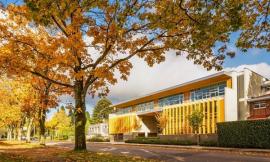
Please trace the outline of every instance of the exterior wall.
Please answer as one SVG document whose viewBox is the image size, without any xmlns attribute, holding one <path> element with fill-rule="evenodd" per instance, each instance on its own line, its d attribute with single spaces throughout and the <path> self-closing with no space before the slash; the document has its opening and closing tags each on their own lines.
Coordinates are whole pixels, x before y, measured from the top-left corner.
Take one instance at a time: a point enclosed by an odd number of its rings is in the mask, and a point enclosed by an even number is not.
<svg viewBox="0 0 270 162">
<path fill-rule="evenodd" d="M 225 91 L 225 121 L 236 121 L 238 119 L 238 115 L 237 106 L 238 106 L 237 99 L 237 94 L 234 89 L 226 88 Z"/>
<path fill-rule="evenodd" d="M 129 114 L 113 116 L 109 116 L 109 134 L 118 134 L 129 133 L 133 132 L 139 128 L 141 127 L 141 122 L 140 120 L 135 113 L 129 113 Z"/>
<path fill-rule="evenodd" d="M 185 141 L 189 141 L 195 143 L 197 143 L 197 135 L 195 134 L 183 134 L 181 135 L 158 135 L 158 137 L 162 140 L 172 140 Z M 218 137 L 217 134 L 200 134 L 199 137 L 200 135 L 199 139 L 200 137 L 200 142 L 216 142 L 218 141 Z"/>
<path fill-rule="evenodd" d="M 239 103 L 238 110 L 238 120 L 247 120 L 250 115 L 248 100 L 250 98 L 259 96 L 263 94 L 264 93 L 261 87 L 265 79 L 265 78 L 258 74 L 248 69 L 244 69 L 244 70 L 243 74 L 239 76 L 239 78 L 238 85 L 239 83 L 238 96 Z"/>
<path fill-rule="evenodd" d="M 270 116 L 270 100 L 263 100 L 261 101 L 257 101 L 260 102 L 265 102 L 266 104 L 266 108 L 260 108 L 258 109 L 254 108 L 254 104 L 257 102 L 251 102 L 250 105 L 250 115 L 249 119 L 260 119 L 269 118 Z"/>
<path fill-rule="evenodd" d="M 175 105 L 169 106 L 164 108 L 163 112 L 167 117 L 168 121 L 166 126 L 163 130 L 163 135 L 170 135 L 189 134 L 193 133 L 192 128 L 189 126 L 187 116 L 191 114 L 195 109 L 199 109 L 200 110 L 204 113 L 203 126 L 199 131 L 200 134 L 215 133 L 216 131 L 216 123 L 219 122 L 223 122 L 224 120 L 224 99 L 221 97 L 215 97 L 217 98 L 212 98 L 204 100 L 195 101 L 195 102 L 184 103 L 179 105 Z"/>
<path fill-rule="evenodd" d="M 158 133 L 157 121 L 156 120 L 154 116 L 141 116 L 140 118 L 142 122 L 141 121 L 142 125 L 141 128 L 137 131 L 140 132 L 144 132 L 147 137 L 149 133 Z"/>
<path fill-rule="evenodd" d="M 100 123 L 98 124 L 90 125 L 88 135 L 90 138 L 94 136 L 99 136 L 99 135 L 104 137 L 108 137 L 109 136 L 108 127 L 108 123 Z"/>
<path fill-rule="evenodd" d="M 216 133 L 216 123 L 225 121 L 224 96 L 216 97 L 211 97 L 207 99 L 202 99 L 194 101 L 191 101 L 190 95 L 192 90 L 198 89 L 198 87 L 194 88 L 190 87 L 188 91 L 181 92 L 184 98 L 182 104 L 160 107 L 158 103 L 159 99 L 152 100 L 154 104 L 153 112 L 136 112 L 135 106 L 133 105 L 128 107 L 132 107 L 132 112 L 120 115 L 118 114 L 110 114 L 109 119 L 109 134 L 117 135 L 122 134 L 128 138 L 135 133 L 144 134 L 147 136 L 149 133 L 154 134 L 158 134 L 158 124 L 154 116 L 154 113 L 161 111 L 166 114 L 168 119 L 166 128 L 161 132 L 165 135 L 171 135 L 186 134 L 193 133 L 192 129 L 188 124 L 187 116 L 192 113 L 192 111 L 196 109 L 200 109 L 205 115 L 203 122 L 203 127 L 199 129 L 201 134 Z M 231 89 L 234 82 L 230 79 L 224 80 L 224 78 L 220 80 L 215 80 L 215 82 L 210 82 L 202 84 L 201 88 L 207 87 L 210 85 L 214 85 L 223 82 L 227 83 L 226 86 L 229 87 L 224 89 Z M 231 78 L 228 75 L 227 78 Z M 172 96 L 169 93 L 168 96 Z M 152 113 L 152 115 L 148 115 Z"/>
</svg>

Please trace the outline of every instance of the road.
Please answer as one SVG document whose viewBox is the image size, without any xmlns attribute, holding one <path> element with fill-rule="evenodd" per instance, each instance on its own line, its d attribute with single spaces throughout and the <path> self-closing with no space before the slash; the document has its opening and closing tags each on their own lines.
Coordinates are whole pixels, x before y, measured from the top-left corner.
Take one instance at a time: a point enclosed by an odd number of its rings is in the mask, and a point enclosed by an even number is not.
<svg viewBox="0 0 270 162">
<path fill-rule="evenodd" d="M 139 146 L 121 145 L 117 145 L 106 143 L 87 143 L 87 147 L 88 151 L 101 152 L 109 152 L 113 154 L 118 154 L 134 156 L 138 156 L 151 159 L 158 159 L 163 161 L 172 162 L 270 162 L 270 157 L 255 155 L 257 156 L 249 155 L 242 155 L 238 153 L 210 151 L 194 150 L 190 150 L 171 148 L 150 147 L 146 146 Z M 74 144 L 70 143 L 57 143 L 56 146 L 61 147 L 69 148 L 73 148 Z"/>
</svg>

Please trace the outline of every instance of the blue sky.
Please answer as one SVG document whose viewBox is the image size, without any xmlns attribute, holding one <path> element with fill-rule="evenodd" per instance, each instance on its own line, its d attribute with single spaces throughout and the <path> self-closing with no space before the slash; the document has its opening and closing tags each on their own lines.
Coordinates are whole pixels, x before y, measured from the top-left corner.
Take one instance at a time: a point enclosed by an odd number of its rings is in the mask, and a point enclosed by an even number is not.
<svg viewBox="0 0 270 162">
<path fill-rule="evenodd" d="M 153 68 L 149 68 L 143 61 L 137 59 L 133 59 L 132 62 L 134 67 L 131 72 L 131 75 L 128 81 L 119 81 L 119 83 L 115 85 L 110 87 L 111 91 L 110 95 L 108 96 L 112 101 L 114 103 L 149 93 L 158 90 L 172 86 L 176 84 L 198 78 L 215 72 L 213 71 L 208 72 L 200 66 L 195 65 L 191 62 L 182 57 L 178 57 L 173 53 L 169 52 L 167 56 L 167 60 L 159 65 L 154 66 Z M 238 33 L 233 33 L 231 36 L 231 41 L 228 45 L 228 47 L 236 52 L 236 56 L 233 58 L 226 58 L 223 66 L 226 70 L 226 68 L 234 68 L 243 67 L 242 65 L 249 67 L 253 69 L 257 72 L 265 75 L 270 78 L 270 53 L 263 49 L 250 49 L 244 53 L 237 49 L 234 44 L 238 36 Z M 90 112 L 98 99 L 96 96 L 93 100 L 89 95 L 86 100 L 87 110 Z M 62 104 L 73 102 L 73 98 L 66 96 L 62 98 Z M 16 2 L 20 4 L 21 0 L 0 0 L 6 4 L 10 2 Z"/>
<path fill-rule="evenodd" d="M 224 67 L 233 67 L 238 66 L 244 64 L 257 64 L 263 62 L 270 64 L 270 53 L 268 52 L 264 49 L 250 49 L 246 52 L 243 52 L 236 47 L 235 44 L 236 41 L 239 35 L 238 33 L 232 33 L 230 39 L 229 48 L 235 51 L 237 56 L 232 59 L 228 58 L 225 60 Z"/>
</svg>

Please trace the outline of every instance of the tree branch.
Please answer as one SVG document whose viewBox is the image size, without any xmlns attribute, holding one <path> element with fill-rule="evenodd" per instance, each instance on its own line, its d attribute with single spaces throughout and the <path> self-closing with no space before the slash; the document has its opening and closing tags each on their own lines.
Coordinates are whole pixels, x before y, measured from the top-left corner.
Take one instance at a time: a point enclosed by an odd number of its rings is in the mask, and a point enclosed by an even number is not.
<svg viewBox="0 0 270 162">
<path fill-rule="evenodd" d="M 74 86 L 70 84 L 64 83 L 51 79 L 50 78 L 39 73 L 35 71 L 27 70 L 29 72 L 35 75 L 47 80 L 55 84 L 66 87 L 71 88 L 75 87 Z"/>
</svg>

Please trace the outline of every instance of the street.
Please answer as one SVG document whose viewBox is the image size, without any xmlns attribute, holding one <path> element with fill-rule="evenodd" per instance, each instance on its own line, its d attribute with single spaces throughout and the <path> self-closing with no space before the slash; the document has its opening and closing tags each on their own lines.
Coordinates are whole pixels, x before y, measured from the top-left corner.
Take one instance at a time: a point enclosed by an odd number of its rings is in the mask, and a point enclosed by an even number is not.
<svg viewBox="0 0 270 162">
<path fill-rule="evenodd" d="M 158 159 L 163 161 L 172 162 L 180 162 L 178 161 L 187 162 L 270 162 L 270 157 L 261 156 L 255 155 L 257 156 L 249 155 L 242 155 L 239 153 L 226 152 L 218 151 L 220 152 L 215 151 L 189 150 L 183 149 L 167 148 L 140 146 L 121 145 L 117 145 L 106 143 L 87 143 L 87 147 L 88 151 L 99 152 L 108 152 L 114 154 L 119 154 L 133 156 L 138 156 L 151 159 Z M 73 148 L 74 144 L 72 143 L 56 143 L 48 145 L 52 145 L 65 148 Z"/>
</svg>

